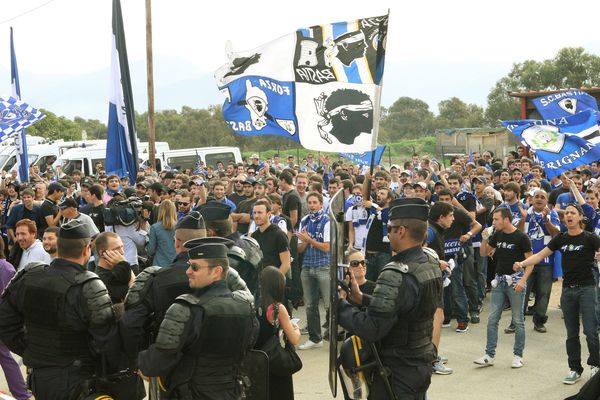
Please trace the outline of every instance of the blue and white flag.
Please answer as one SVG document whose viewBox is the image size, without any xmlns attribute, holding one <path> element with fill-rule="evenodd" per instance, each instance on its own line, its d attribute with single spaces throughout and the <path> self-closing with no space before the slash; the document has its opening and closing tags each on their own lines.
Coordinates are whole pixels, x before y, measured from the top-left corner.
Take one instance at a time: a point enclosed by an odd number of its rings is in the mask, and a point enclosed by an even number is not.
<svg viewBox="0 0 600 400">
<path fill-rule="evenodd" d="M 596 99 L 584 91 L 578 90 L 566 90 L 559 92 L 539 97 L 532 100 L 532 102 L 538 111 L 542 119 L 546 120 L 550 120 L 558 118 L 571 116 L 583 111 L 590 109 L 598 111 L 598 105 Z"/>
<path fill-rule="evenodd" d="M 17 145 L 18 153 L 16 166 L 20 182 L 28 182 L 29 178 L 29 170 L 27 148 L 26 133 L 23 125 L 21 128 L 17 127 L 19 132 L 16 136 L 15 144 Z M 21 100 L 21 95 L 19 78 L 13 38 L 13 31 L 11 26 L 10 33 L 11 31 L 10 39 L 11 61 L 11 85 L 13 98 L 17 100 Z M 20 111 L 14 115 L 18 114 L 24 111 L 24 109 L 20 107 Z M 12 111 L 16 111 L 14 107 Z"/>
<path fill-rule="evenodd" d="M 131 83 L 128 63 L 120 0 L 113 0 L 112 19 L 113 34 L 112 39 L 112 52 L 109 101 L 109 113 L 106 158 L 106 174 L 115 174 L 121 177 L 128 176 L 131 183 L 136 183 L 139 164 L 137 142 L 137 137 L 134 114 L 134 108 Z"/>
<path fill-rule="evenodd" d="M 223 118 L 235 132 L 244 136 L 267 135 L 283 136 L 300 143 L 304 148 L 329 152 L 364 152 L 376 149 L 380 109 L 380 95 L 383 72 L 388 19 L 388 15 L 317 26 L 298 30 L 250 51 L 235 53 L 228 51 L 229 62 L 215 72 L 215 77 L 219 88 L 226 98 L 223 107 Z"/>
<path fill-rule="evenodd" d="M 591 110 L 587 110 L 570 117 L 564 117 L 564 123 L 557 125 L 542 124 L 543 121 L 530 120 L 514 121 L 502 121 L 503 125 L 520 139 L 526 145 L 535 151 L 535 156 L 545 171 L 549 178 L 551 178 L 580 165 L 590 163 L 600 159 L 600 134 L 598 124 L 599 112 Z"/>
<path fill-rule="evenodd" d="M 37 122 L 45 117 L 45 114 L 25 103 L 13 97 L 6 99 L 0 98 L 0 142 L 14 135 L 15 133 L 24 131 L 29 126 Z"/>
<path fill-rule="evenodd" d="M 371 159 L 374 157 L 373 165 L 379 165 L 386 147 L 385 145 L 380 145 L 373 151 L 358 153 L 339 153 L 339 155 L 357 164 L 362 165 L 371 165 Z"/>
</svg>

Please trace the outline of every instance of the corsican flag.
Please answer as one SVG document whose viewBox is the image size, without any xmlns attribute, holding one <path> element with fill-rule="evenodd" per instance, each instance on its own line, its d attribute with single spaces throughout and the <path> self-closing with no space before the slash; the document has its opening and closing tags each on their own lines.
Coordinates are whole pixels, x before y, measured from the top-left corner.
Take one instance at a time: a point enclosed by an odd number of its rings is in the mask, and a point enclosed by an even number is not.
<svg viewBox="0 0 600 400">
<path fill-rule="evenodd" d="M 532 102 L 538 111 L 542 119 L 549 120 L 571 116 L 583 111 L 590 109 L 598 111 L 598 105 L 596 99 L 584 91 L 572 89 L 574 90 L 567 90 L 539 97 L 532 100 Z"/>
<path fill-rule="evenodd" d="M 380 164 L 380 162 L 386 147 L 385 145 L 380 145 L 373 151 L 358 153 L 338 153 L 343 157 L 357 164 L 362 165 L 371 165 L 371 160 L 374 156 L 373 164 L 376 165 Z"/>
<path fill-rule="evenodd" d="M 18 133 L 15 141 L 18 150 L 17 165 L 16 167 L 19 175 L 19 180 L 24 183 L 29 181 L 29 166 L 27 150 L 26 132 L 23 126 Z M 13 31 L 11 26 L 10 44 L 11 52 L 11 81 L 12 95 L 16 100 L 21 100 L 21 95 L 19 79 L 16 56 L 14 46 L 13 35 Z"/>
<path fill-rule="evenodd" d="M 121 10 L 120 0 L 113 0 L 112 19 L 113 34 L 112 39 L 112 55 L 109 100 L 109 112 L 106 161 L 106 174 L 115 174 L 121 177 L 128 176 L 131 184 L 136 182 L 139 165 L 136 128 L 135 124 L 133 99 Z"/>
<path fill-rule="evenodd" d="M 520 139 L 528 147 L 535 151 L 535 156 L 545 171 L 549 178 L 559 175 L 564 172 L 580 165 L 590 163 L 600 159 L 600 137 L 598 123 L 599 112 L 592 110 L 587 110 L 570 117 L 564 117 L 564 123 L 557 125 L 542 124 L 543 121 L 530 120 L 514 121 L 502 121 L 503 125 Z"/>
<path fill-rule="evenodd" d="M 380 95 L 384 64 L 388 15 L 317 26 L 298 30 L 250 51 L 235 53 L 228 51 L 229 62 L 215 72 L 215 77 L 219 88 L 226 98 L 223 108 L 224 119 L 236 133 L 247 136 L 264 135 L 278 135 L 297 141 L 305 148 L 329 152 L 364 152 L 376 149 L 380 109 Z"/>
</svg>

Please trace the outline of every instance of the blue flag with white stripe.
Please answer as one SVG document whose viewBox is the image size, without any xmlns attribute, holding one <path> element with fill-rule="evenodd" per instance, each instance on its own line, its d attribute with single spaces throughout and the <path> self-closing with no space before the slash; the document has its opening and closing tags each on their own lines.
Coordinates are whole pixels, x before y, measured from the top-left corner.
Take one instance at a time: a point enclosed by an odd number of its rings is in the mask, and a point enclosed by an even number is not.
<svg viewBox="0 0 600 400">
<path fill-rule="evenodd" d="M 598 111 L 598 105 L 596 99 L 584 91 L 578 90 L 566 90 L 556 93 L 550 94 L 533 99 L 532 102 L 538 111 L 542 119 L 549 120 L 564 117 L 568 117 L 589 109 Z"/>
<path fill-rule="evenodd" d="M 386 15 L 375 17 L 315 26 L 298 30 L 250 51 L 238 52 L 228 51 L 229 62 L 215 72 L 215 77 L 219 89 L 226 98 L 223 107 L 224 119 L 234 132 L 246 136 L 269 135 L 282 136 L 300 143 L 304 148 L 321 151 L 350 153 L 376 150 L 380 110 L 381 85 L 383 76 L 388 19 Z"/>
<path fill-rule="evenodd" d="M 115 174 L 121 177 L 127 176 L 132 184 L 136 182 L 139 165 L 137 142 L 137 137 L 134 114 L 134 108 L 131 83 L 128 63 L 120 0 L 113 0 L 112 17 L 112 26 L 113 30 L 112 41 L 112 49 L 109 100 L 109 113 L 106 158 L 106 174 Z"/>
<path fill-rule="evenodd" d="M 25 129 L 21 128 L 20 132 L 16 136 L 15 144 L 17 145 L 18 153 L 16 169 L 17 169 L 20 182 L 28 182 L 29 178 L 29 170 L 27 148 L 26 134 Z M 16 100 L 21 100 L 21 95 L 19 78 L 13 38 L 13 31 L 11 26 L 10 33 L 11 69 L 11 81 L 12 95 Z"/>
<path fill-rule="evenodd" d="M 374 166 L 380 164 L 381 159 L 384 153 L 386 146 L 384 145 L 379 145 L 375 150 L 367 152 L 357 153 L 358 152 L 350 153 L 339 153 L 339 155 L 357 164 L 362 165 L 371 165 L 371 158 L 375 157 L 373 162 Z"/>
<path fill-rule="evenodd" d="M 589 109 L 573 116 L 561 118 L 562 123 L 554 125 L 544 124 L 545 121 L 530 120 L 514 121 L 502 121 L 503 125 L 514 134 L 527 146 L 535 151 L 535 157 L 550 178 L 583 164 L 587 164 L 600 159 L 600 134 L 598 124 L 599 112 Z"/>
</svg>

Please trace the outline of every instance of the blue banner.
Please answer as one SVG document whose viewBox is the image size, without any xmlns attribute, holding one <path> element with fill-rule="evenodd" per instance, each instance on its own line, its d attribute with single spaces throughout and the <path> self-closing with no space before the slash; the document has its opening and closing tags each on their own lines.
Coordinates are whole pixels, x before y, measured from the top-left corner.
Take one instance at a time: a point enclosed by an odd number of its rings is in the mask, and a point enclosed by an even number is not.
<svg viewBox="0 0 600 400">
<path fill-rule="evenodd" d="M 226 98 L 223 107 L 223 117 L 234 132 L 244 136 L 267 135 L 282 136 L 300 143 L 304 148 L 326 152 L 366 152 L 376 149 L 380 109 L 381 84 L 383 72 L 388 19 L 386 15 L 310 27 L 297 30 L 250 51 L 238 52 L 228 51 L 229 62 L 216 71 L 215 76 L 219 89 Z"/>
<path fill-rule="evenodd" d="M 24 128 L 21 128 L 20 132 L 17 134 L 15 142 L 18 150 L 17 165 L 19 180 L 24 183 L 29 181 L 29 171 L 26 136 L 26 132 Z M 11 79 L 12 95 L 16 100 L 21 100 L 21 95 L 19 78 L 13 38 L 13 31 L 11 26 L 10 33 L 11 68 Z"/>
<path fill-rule="evenodd" d="M 539 97 L 532 100 L 532 102 L 543 119 L 552 119 L 571 116 L 589 109 L 598 111 L 598 105 L 596 99 L 584 91 L 578 90 L 566 90 L 559 92 Z"/>
<path fill-rule="evenodd" d="M 364 165 L 370 165 L 372 157 L 375 156 L 373 164 L 376 165 L 380 164 L 383 154 L 386 148 L 386 145 L 380 145 L 373 151 L 358 153 L 339 153 L 339 155 L 357 164 Z"/>
<path fill-rule="evenodd" d="M 526 145 L 535 151 L 535 155 L 540 164 L 544 169 L 549 178 L 559 175 L 564 172 L 580 165 L 590 163 L 600 159 L 600 136 L 598 124 L 598 111 L 587 110 L 570 117 L 562 117 L 563 123 L 556 125 L 543 124 L 542 121 L 529 120 L 515 121 L 502 121 L 503 125 L 514 134 Z"/>
<path fill-rule="evenodd" d="M 106 174 L 115 174 L 121 177 L 128 176 L 130 185 L 135 185 L 139 164 L 137 145 L 137 139 L 132 91 L 127 55 L 120 0 L 113 0 L 112 17 L 112 51 L 109 98 L 109 112 L 106 157 Z"/>
</svg>

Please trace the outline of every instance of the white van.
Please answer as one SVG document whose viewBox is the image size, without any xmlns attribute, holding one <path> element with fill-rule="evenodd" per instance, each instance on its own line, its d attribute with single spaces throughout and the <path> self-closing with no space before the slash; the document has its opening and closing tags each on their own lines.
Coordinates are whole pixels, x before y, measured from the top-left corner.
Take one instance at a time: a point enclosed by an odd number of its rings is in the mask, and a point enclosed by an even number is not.
<svg viewBox="0 0 600 400">
<path fill-rule="evenodd" d="M 61 166 L 63 172 L 69 175 L 75 170 L 80 170 L 86 176 L 94 174 L 94 166 L 98 161 L 105 165 L 106 159 L 106 139 L 100 143 L 88 148 L 77 148 L 69 149 L 59 156 L 53 166 Z M 160 153 L 169 151 L 169 144 L 166 142 L 155 142 L 157 169 L 159 169 L 161 165 Z M 148 160 L 148 142 L 142 142 L 138 144 L 138 150 L 139 164 Z"/>
<path fill-rule="evenodd" d="M 230 160 L 236 163 L 243 162 L 239 148 L 235 147 L 228 147 L 222 146 L 216 147 L 192 148 L 171 150 L 157 154 L 163 161 L 163 168 L 167 167 L 181 171 L 187 169 L 194 170 L 199 156 L 205 166 L 210 166 L 215 167 L 217 162 L 220 161 L 226 166 Z"/>
</svg>

